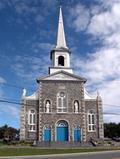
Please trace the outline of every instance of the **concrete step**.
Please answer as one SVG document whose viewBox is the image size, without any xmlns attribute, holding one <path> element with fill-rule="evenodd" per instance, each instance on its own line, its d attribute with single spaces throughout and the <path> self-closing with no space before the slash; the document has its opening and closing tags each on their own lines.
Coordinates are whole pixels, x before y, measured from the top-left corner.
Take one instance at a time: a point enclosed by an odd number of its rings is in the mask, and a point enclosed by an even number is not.
<svg viewBox="0 0 120 159">
<path fill-rule="evenodd" d="M 66 148 L 79 147 L 83 146 L 84 148 L 84 146 L 87 147 L 91 147 L 92 145 L 88 143 L 73 142 L 66 142 L 68 141 L 64 142 L 41 142 L 37 141 L 36 143 L 37 144 L 33 146 L 41 147 L 45 147 L 58 148 Z"/>
</svg>

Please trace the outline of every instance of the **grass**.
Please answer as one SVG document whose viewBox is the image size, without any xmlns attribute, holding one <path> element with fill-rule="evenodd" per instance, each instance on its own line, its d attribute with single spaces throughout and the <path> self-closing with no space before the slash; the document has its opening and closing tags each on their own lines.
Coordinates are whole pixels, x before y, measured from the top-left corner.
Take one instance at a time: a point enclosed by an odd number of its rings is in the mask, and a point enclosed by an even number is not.
<svg viewBox="0 0 120 159">
<path fill-rule="evenodd" d="M 6 145 L 6 144 L 0 141 L 0 147 Z"/>
<path fill-rule="evenodd" d="M 33 142 L 29 142 L 21 141 L 10 141 L 4 142 L 6 141 L 0 141 L 0 147 L 7 146 L 16 146 L 14 145 L 19 146 L 32 146 Z"/>
<path fill-rule="evenodd" d="M 53 154 L 57 154 L 72 153 L 76 153 L 91 152 L 101 151 L 114 150 L 120 150 L 120 148 L 114 148 L 114 147 L 110 149 L 109 147 L 109 149 L 103 148 L 85 148 L 69 149 L 48 149 L 32 148 L 12 148 L 4 147 L 2 148 L 1 146 L 0 151 L 0 156 L 19 156 L 34 155 L 42 155 Z"/>
</svg>

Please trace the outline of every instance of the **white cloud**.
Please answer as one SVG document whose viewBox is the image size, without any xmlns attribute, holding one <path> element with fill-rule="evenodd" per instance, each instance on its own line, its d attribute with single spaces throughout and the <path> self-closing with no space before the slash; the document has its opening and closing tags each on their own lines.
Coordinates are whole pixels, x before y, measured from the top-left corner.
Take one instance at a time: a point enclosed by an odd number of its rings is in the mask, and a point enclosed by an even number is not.
<svg viewBox="0 0 120 159">
<path fill-rule="evenodd" d="M 19 110 L 18 105 L 16 106 L 15 104 L 13 107 L 13 104 L 5 103 L 0 102 L 0 118 L 2 116 L 11 117 L 9 118 L 16 120 L 14 119 L 19 119 Z M 2 98 L 3 99 L 6 95 L 4 91 L 4 87 L 3 89 L 4 83 L 6 83 L 6 80 L 2 77 L 0 77 L 0 98 Z"/>
<path fill-rule="evenodd" d="M 108 115 L 106 114 L 103 119 L 105 121 L 108 123 L 113 122 L 119 123 L 120 121 L 120 115 L 115 115 L 111 114 L 113 115 Z"/>
<path fill-rule="evenodd" d="M 99 14 L 95 14 L 91 19 L 90 25 L 88 27 L 88 33 L 91 33 L 92 35 L 101 36 L 110 35 L 117 31 L 118 33 L 120 30 L 120 21 L 117 19 L 120 19 L 120 2 L 118 3 L 114 3 L 113 6 L 106 11 L 104 11 Z"/>
<path fill-rule="evenodd" d="M 120 97 L 119 99 L 120 93 L 120 78 L 117 79 L 119 80 L 116 79 L 112 81 L 107 81 L 107 84 L 106 82 L 102 83 L 101 84 L 103 85 L 99 86 L 99 89 L 103 98 L 103 103 L 106 104 L 116 105 L 117 108 L 117 105 L 120 109 Z M 114 110 L 114 105 L 113 108 Z"/>
<path fill-rule="evenodd" d="M 119 4 L 120 2 L 120 0 L 111 0 L 107 1 L 103 0 L 95 0 L 97 1 L 103 4 L 100 4 L 103 6 L 101 7 L 108 8 L 109 7 L 110 8 L 115 4 Z"/>
<path fill-rule="evenodd" d="M 82 31 L 86 29 L 89 23 L 90 15 L 90 13 L 88 9 L 84 6 L 80 4 L 79 4 L 74 7 L 76 8 L 71 8 L 70 11 L 70 18 L 71 16 L 69 23 L 71 23 L 71 25 L 68 25 L 74 27 L 76 31 Z"/>
<path fill-rule="evenodd" d="M 3 88 L 3 84 L 7 82 L 6 81 L 3 77 L 0 77 L 0 97 L 3 97 L 4 93 Z"/>
<path fill-rule="evenodd" d="M 5 5 L 2 0 L 1 2 L 0 0 L 0 10 L 4 9 Z"/>
<path fill-rule="evenodd" d="M 117 29 L 116 32 L 113 32 L 115 33 L 110 36 L 107 36 L 104 40 L 105 45 L 111 47 L 118 49 L 119 52 L 120 44 L 119 40 L 120 38 L 120 34 L 118 31 L 117 33 Z"/>
<path fill-rule="evenodd" d="M 4 93 L 4 92 L 1 86 L 0 87 L 0 98 L 3 97 Z"/>
<path fill-rule="evenodd" d="M 90 52 L 86 58 L 87 59 L 82 58 L 77 55 L 76 56 L 76 62 L 74 63 L 74 67 L 77 68 L 76 71 L 80 75 L 82 71 L 82 75 L 88 79 L 88 89 L 94 92 L 98 89 L 102 95 L 104 107 L 104 112 L 114 113 L 118 113 L 120 114 L 120 97 L 119 99 L 120 93 L 120 41 L 120 20 L 119 22 L 120 16 L 120 0 L 115 0 L 105 1 L 101 0 L 102 3 L 97 6 L 93 6 L 93 8 L 90 8 L 91 16 L 89 20 L 90 23 L 86 26 L 86 34 L 92 35 L 90 36 L 95 39 L 95 38 L 99 39 L 102 45 L 101 45 L 97 47 L 95 52 L 91 53 Z M 116 122 L 120 121 L 120 115 L 116 116 L 114 115 L 105 115 L 104 118 L 106 122 L 111 121 Z M 76 31 L 80 31 L 81 30 L 81 26 L 79 25 L 73 25 Z M 77 17 L 75 18 L 80 20 L 81 15 L 79 13 L 73 12 L 75 13 Z M 114 105 L 118 105 L 118 107 L 114 106 Z M 85 11 L 86 13 L 86 9 L 84 6 Z M 109 106 L 113 105 L 113 107 Z M 74 20 L 73 23 L 74 24 Z"/>
<path fill-rule="evenodd" d="M 32 24 L 36 23 L 36 30 L 39 30 L 40 24 L 42 24 L 42 23 L 46 17 L 47 16 L 51 13 L 50 12 L 52 7 L 52 11 L 56 9 L 56 7 L 55 7 L 58 2 L 55 0 L 46 0 L 48 1 L 42 0 L 0 0 L 0 10 L 5 9 L 10 9 L 13 16 L 9 16 L 8 14 L 6 21 L 11 25 L 16 25 L 16 22 L 26 29 Z M 15 14 L 16 16 L 13 15 Z M 31 19 L 32 16 L 32 21 Z"/>
<path fill-rule="evenodd" d="M 6 83 L 6 80 L 2 77 L 0 77 L 0 81 L 1 85 L 2 83 Z"/>
<path fill-rule="evenodd" d="M 6 102 L 4 106 L 4 104 L 0 104 L 0 113 L 3 114 L 8 117 L 11 117 L 11 119 L 19 119 L 20 113 L 19 115 L 20 111 L 18 107 L 18 105 L 8 104 Z"/>
<path fill-rule="evenodd" d="M 39 57 L 31 56 L 24 56 L 26 57 L 20 56 L 16 56 L 14 62 L 13 66 L 12 64 L 12 69 L 14 70 L 16 75 L 24 79 L 30 81 L 28 82 L 33 81 L 36 79 L 34 78 L 36 78 L 41 75 L 42 75 L 46 72 L 47 74 L 48 70 L 48 67 L 50 63 L 49 57 L 48 56 L 49 54 L 45 56 L 42 55 L 44 54 L 40 54 Z M 48 47 L 44 48 L 47 49 L 47 48 Z"/>
<path fill-rule="evenodd" d="M 34 43 L 32 47 L 34 48 L 32 49 L 40 49 L 38 50 L 42 49 L 44 52 L 44 53 L 48 52 L 47 53 L 53 48 L 53 44 L 49 43 L 44 43 L 46 42 L 41 43 L 38 42 Z"/>
</svg>

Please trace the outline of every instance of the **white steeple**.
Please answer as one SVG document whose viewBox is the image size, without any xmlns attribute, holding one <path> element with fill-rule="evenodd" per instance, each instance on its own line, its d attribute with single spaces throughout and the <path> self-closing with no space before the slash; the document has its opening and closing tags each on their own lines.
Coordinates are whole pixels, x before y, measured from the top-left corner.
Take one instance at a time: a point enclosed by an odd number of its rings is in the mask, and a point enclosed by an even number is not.
<svg viewBox="0 0 120 159">
<path fill-rule="evenodd" d="M 71 67 L 70 66 L 70 53 L 71 53 L 69 49 L 66 45 L 65 35 L 64 31 L 63 18 L 62 13 L 62 9 L 60 6 L 59 14 L 58 27 L 57 36 L 57 40 L 56 45 L 51 51 L 51 55 L 52 65 L 53 66 L 49 67 L 49 73 L 51 74 L 61 70 L 63 70 L 70 73 L 73 73 L 73 71 Z"/>
<path fill-rule="evenodd" d="M 60 5 L 59 15 L 58 28 L 57 37 L 57 41 L 56 48 L 58 48 L 62 47 L 67 48 L 66 43 L 65 37 L 64 28 L 63 22 L 62 9 Z"/>
</svg>

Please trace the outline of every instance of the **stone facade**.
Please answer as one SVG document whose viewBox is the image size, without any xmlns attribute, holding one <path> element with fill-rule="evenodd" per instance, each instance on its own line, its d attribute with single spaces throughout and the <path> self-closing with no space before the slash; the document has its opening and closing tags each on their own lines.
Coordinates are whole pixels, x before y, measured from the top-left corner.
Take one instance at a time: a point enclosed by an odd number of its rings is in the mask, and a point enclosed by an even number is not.
<svg viewBox="0 0 120 159">
<path fill-rule="evenodd" d="M 60 141 L 75 142 L 88 142 L 91 138 L 98 139 L 104 139 L 103 128 L 103 121 L 102 104 L 102 100 L 98 92 L 97 97 L 92 97 L 86 92 L 85 87 L 86 79 L 82 77 L 74 75 L 73 71 L 70 65 L 70 52 L 66 44 L 63 24 L 62 11 L 60 7 L 60 13 L 59 17 L 58 30 L 57 44 L 55 48 L 51 52 L 51 58 L 53 66 L 49 67 L 49 73 L 47 76 L 38 78 L 37 82 L 39 85 L 38 90 L 34 94 L 30 96 L 26 96 L 26 91 L 24 88 L 22 99 L 21 112 L 20 121 L 21 125 L 20 130 L 20 139 L 23 140 L 33 141 L 35 140 L 41 142 L 47 141 L 56 142 Z"/>
<path fill-rule="evenodd" d="M 39 121 L 39 101 L 37 100 L 33 100 L 29 99 L 31 100 L 27 99 L 27 100 L 23 98 L 22 101 L 23 103 L 21 109 L 21 113 L 20 124 L 21 122 L 20 131 L 20 139 L 23 140 L 33 140 L 31 141 L 35 140 L 38 140 L 38 131 L 39 127 L 37 121 Z M 36 110 L 37 114 L 36 117 L 37 115 L 36 120 L 36 132 L 30 132 L 28 126 L 29 125 L 28 122 L 28 113 L 31 108 L 32 110 L 32 108 Z"/>
<path fill-rule="evenodd" d="M 52 126 L 52 128 L 53 138 L 52 136 L 53 141 L 56 141 L 56 137 L 55 133 L 56 125 L 57 121 L 62 120 L 64 120 L 68 122 L 69 124 L 69 141 L 73 140 L 72 139 L 72 128 L 76 125 L 82 125 L 82 116 L 80 115 L 82 110 L 77 114 L 75 115 L 73 108 L 73 101 L 77 99 L 81 104 L 82 95 L 80 89 L 81 91 L 81 87 L 82 83 L 80 82 L 81 83 L 74 81 L 76 82 L 63 81 L 65 82 L 59 81 L 45 81 L 47 82 L 42 82 L 42 114 L 41 112 L 42 120 L 42 131 L 45 124 L 46 125 Z M 60 91 L 65 92 L 67 95 L 67 109 L 68 109 L 66 113 L 57 113 L 57 98 L 56 96 Z M 51 107 L 51 111 L 50 114 L 45 113 L 44 110 L 44 102 L 46 99 L 50 99 L 52 103 Z M 43 139 L 43 135 L 42 133 L 42 137 Z"/>
<path fill-rule="evenodd" d="M 104 135 L 103 134 L 103 129 L 102 108 L 102 101 L 100 97 L 98 96 L 94 99 L 87 99 L 85 98 L 84 85 L 85 81 L 80 80 L 75 77 L 75 80 L 66 80 L 51 80 L 52 76 L 51 77 L 49 81 L 46 76 L 46 78 L 38 81 L 39 83 L 38 99 L 34 100 L 23 98 L 23 100 L 25 104 L 22 108 L 21 112 L 21 124 L 26 126 L 23 130 L 23 126 L 21 126 L 21 141 L 22 139 L 29 140 L 35 140 L 44 141 L 44 127 L 46 126 L 51 127 L 51 141 L 56 141 L 56 123 L 61 120 L 64 120 L 68 122 L 69 128 L 69 140 L 67 141 L 74 141 L 73 129 L 77 126 L 79 126 L 81 130 L 81 141 L 85 142 L 90 140 L 91 137 L 95 139 L 103 139 Z M 57 94 L 60 92 L 64 92 L 67 96 L 67 112 L 63 113 L 57 112 Z M 29 132 L 28 129 L 28 111 L 33 108 L 36 110 L 37 114 L 36 128 L 36 132 Z M 95 116 L 95 130 L 91 132 L 89 132 L 88 123 L 88 112 L 92 110 L 94 112 Z M 50 108 L 50 112 L 48 113 L 45 112 L 45 102 L 46 100 L 50 100 L 51 104 Z M 75 100 L 79 101 L 79 112 L 77 113 L 74 112 L 74 102 Z M 23 121 L 23 114 L 26 114 L 26 116 Z M 64 74 L 66 74 L 65 71 Z M 53 79 L 55 75 L 54 74 Z M 25 109 L 23 109 L 24 106 Z"/>
</svg>

